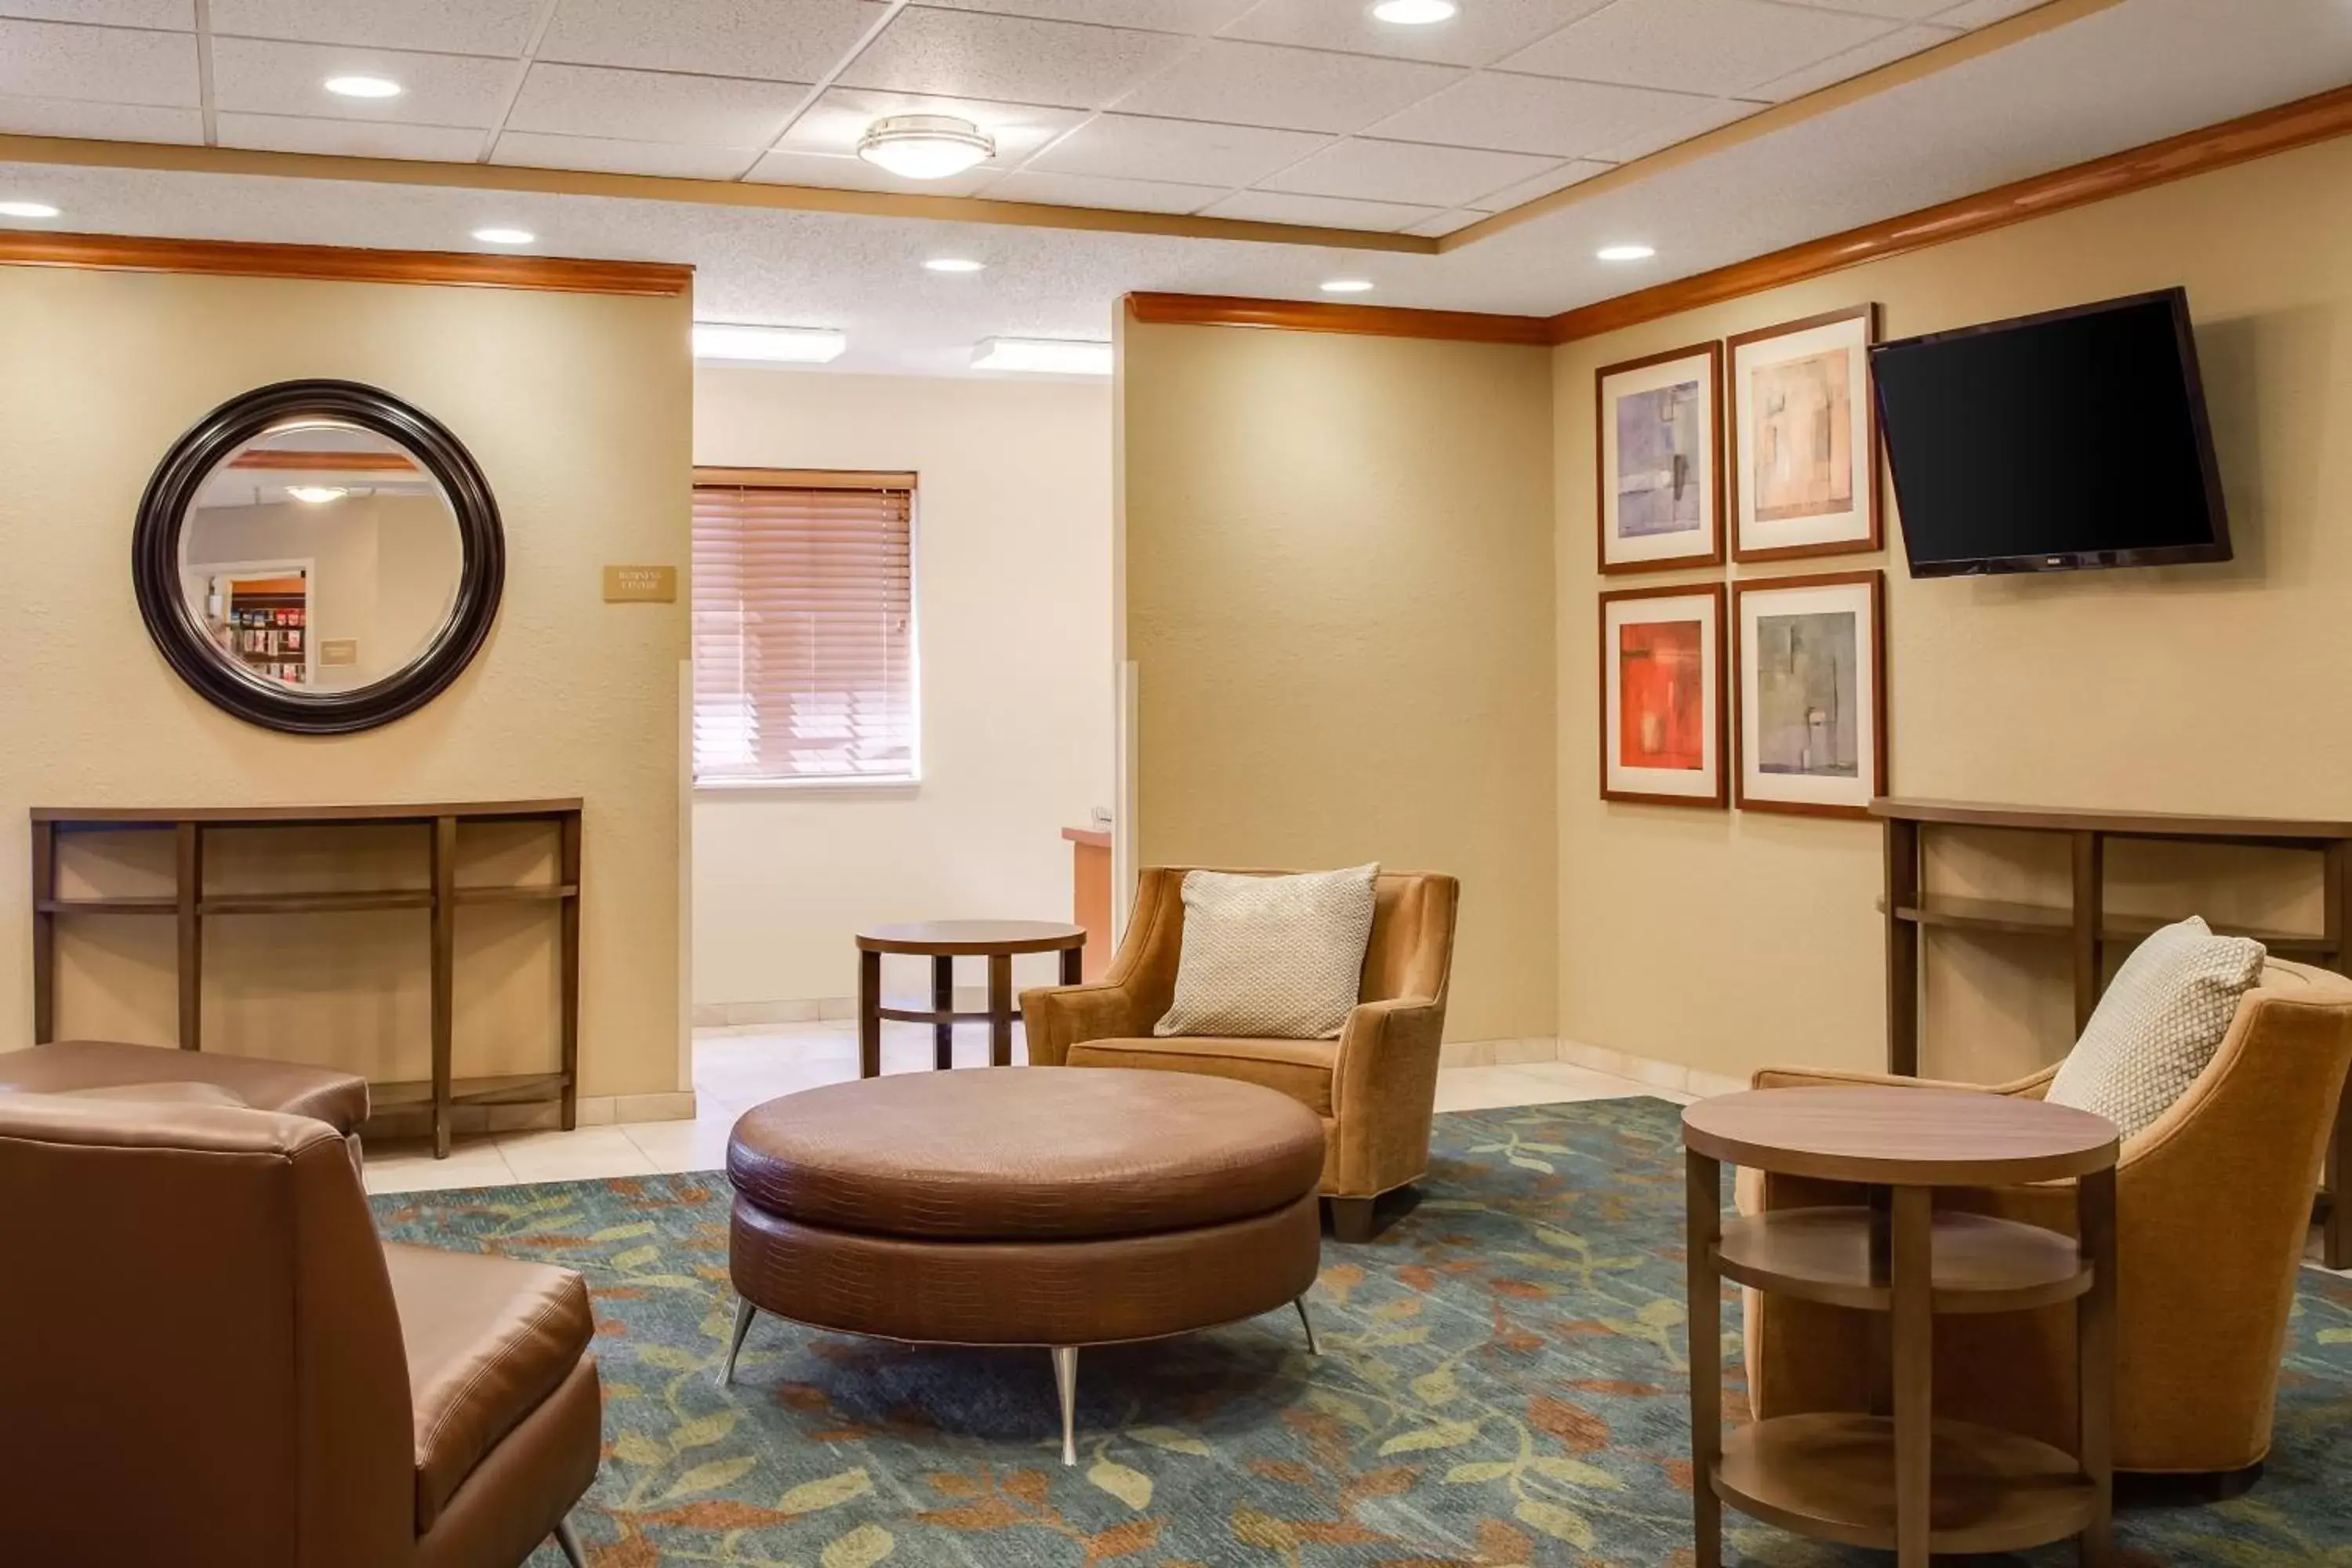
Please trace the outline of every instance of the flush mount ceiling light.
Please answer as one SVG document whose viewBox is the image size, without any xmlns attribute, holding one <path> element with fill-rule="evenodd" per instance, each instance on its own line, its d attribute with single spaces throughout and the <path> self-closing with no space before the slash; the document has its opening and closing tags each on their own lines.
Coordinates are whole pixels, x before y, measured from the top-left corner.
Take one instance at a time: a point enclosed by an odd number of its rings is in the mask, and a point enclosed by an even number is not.
<svg viewBox="0 0 2352 1568">
<path fill-rule="evenodd" d="M 975 345 L 972 365 L 976 369 L 1081 375 L 1111 375 L 1113 369 L 1113 347 L 1109 342 L 997 337 L 987 339 Z"/>
<path fill-rule="evenodd" d="M 1371 16 L 1378 21 L 1398 26 L 1428 26 L 1449 20 L 1458 13 L 1458 6 L 1454 0 L 1381 0 L 1371 7 Z"/>
<path fill-rule="evenodd" d="M 860 138 L 858 156 L 900 177 L 918 180 L 940 179 L 958 174 L 994 155 L 995 142 L 969 121 L 944 115 L 916 114 L 887 117 L 875 121 Z"/>
<path fill-rule="evenodd" d="M 532 244 L 537 237 L 531 230 L 509 226 L 487 226 L 472 230 L 472 237 L 478 241 L 488 244 L 517 246 Z"/>
<path fill-rule="evenodd" d="M 1636 243 L 1605 245 L 1595 252 L 1597 259 L 1609 262 L 1629 262 L 1648 259 L 1655 255 L 1654 247 Z"/>
<path fill-rule="evenodd" d="M 921 263 L 925 269 L 942 274 L 971 274 L 983 270 L 986 264 L 978 260 L 961 258 L 943 257 L 927 259 Z"/>
<path fill-rule="evenodd" d="M 1353 278 L 1342 278 L 1327 280 L 1319 285 L 1321 291 L 1335 294 L 1355 294 L 1371 291 L 1375 286 L 1371 280 Z"/>
<path fill-rule="evenodd" d="M 46 203 L 23 200 L 0 201 L 0 216 L 28 219 L 46 219 L 59 216 L 60 208 Z"/>
<path fill-rule="evenodd" d="M 404 89 L 398 83 L 385 78 L 368 75 L 342 75 L 327 79 L 323 85 L 327 90 L 339 96 L 359 99 L 387 99 L 399 96 Z"/>
<path fill-rule="evenodd" d="M 838 330 L 795 327 L 698 322 L 692 327 L 693 355 L 697 360 L 786 363 L 824 363 L 837 358 L 846 348 L 846 335 Z"/>
<path fill-rule="evenodd" d="M 350 492 L 343 487 L 319 485 L 293 485 L 288 487 L 287 493 L 294 500 L 314 505 L 328 503 L 343 498 Z"/>
</svg>

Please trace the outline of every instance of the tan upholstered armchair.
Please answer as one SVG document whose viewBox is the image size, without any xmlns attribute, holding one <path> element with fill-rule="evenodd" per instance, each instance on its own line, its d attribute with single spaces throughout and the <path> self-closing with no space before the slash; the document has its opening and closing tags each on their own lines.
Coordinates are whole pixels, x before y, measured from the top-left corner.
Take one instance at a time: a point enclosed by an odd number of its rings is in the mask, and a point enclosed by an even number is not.
<svg viewBox="0 0 2352 1568">
<path fill-rule="evenodd" d="M 1459 884 L 1451 876 L 1383 872 L 1375 880 L 1376 906 L 1357 1005 L 1336 1041 L 1152 1036 L 1153 1025 L 1171 1005 L 1184 919 L 1181 888 L 1187 868 L 1152 868 L 1142 871 L 1124 940 L 1110 969 L 1097 984 L 1028 991 L 1022 1000 L 1031 1064 L 1155 1068 L 1224 1076 L 1279 1089 L 1307 1105 L 1324 1120 L 1328 1143 L 1322 1190 L 1330 1202 L 1335 1234 L 1348 1241 L 1372 1234 L 1376 1197 L 1419 1179 L 1426 1168 Z"/>
<path fill-rule="evenodd" d="M 2241 1005 L 2217 1055 L 2190 1089 L 2158 1121 L 2123 1143 L 2118 1172 L 2118 1361 L 2114 1416 L 2115 1465 L 2140 1472 L 2242 1472 L 2267 1455 L 2283 1349 L 2321 1163 L 2352 1053 L 2352 980 L 2274 958 Z M 1934 1370 L 1937 1412 L 2024 1431 L 2071 1452 L 2074 1442 L 2074 1308 L 2070 1305 L 2033 1313 L 1937 1318 Z M 1867 1372 L 1854 1347 L 1870 1342 L 1859 1313 L 1748 1291 L 1745 1304 L 1750 1398 L 1757 1416 L 1867 1408 Z M 2075 1206 L 2070 1183 L 1937 1195 L 1938 1202 L 2073 1233 Z M 1743 1171 L 1738 1186 L 1742 1212 L 1860 1201 L 1851 1188 Z M 1919 1082 L 1857 1074 L 1769 1069 L 1756 1074 L 1755 1085 Z M 2040 1098 L 2055 1068 L 1985 1092 Z"/>
<path fill-rule="evenodd" d="M 171 1563 L 173 1568 L 517 1568 L 553 1532 L 575 1566 L 581 1552 L 563 1519 L 595 1478 L 601 1454 L 600 1394 L 587 1298 L 578 1274 L 502 1258 L 381 1244 L 342 1139 L 324 1121 L 247 1109 L 0 1093 L 0 1252 L 8 1270 L 0 1319 L 0 1561 L 59 1568 Z"/>
</svg>

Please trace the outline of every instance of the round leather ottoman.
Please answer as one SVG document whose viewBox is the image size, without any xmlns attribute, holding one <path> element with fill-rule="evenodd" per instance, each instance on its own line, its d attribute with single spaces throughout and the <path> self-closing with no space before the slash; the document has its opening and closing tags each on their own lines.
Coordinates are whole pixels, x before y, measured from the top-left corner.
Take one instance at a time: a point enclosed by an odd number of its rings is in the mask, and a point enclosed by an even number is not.
<svg viewBox="0 0 2352 1568">
<path fill-rule="evenodd" d="M 730 1135 L 730 1275 L 740 1300 L 724 1382 L 758 1310 L 815 1327 L 908 1341 L 1051 1348 L 1062 1405 L 1066 1463 L 1073 1463 L 1076 1349 L 1087 1344 L 1154 1338 L 1204 1329 L 1297 1302 L 1318 1274 L 1323 1131 L 1315 1114 L 1282 1092 L 1232 1080 L 1164 1071 L 999 1068 L 858 1079 L 782 1097 L 746 1112 Z"/>
</svg>

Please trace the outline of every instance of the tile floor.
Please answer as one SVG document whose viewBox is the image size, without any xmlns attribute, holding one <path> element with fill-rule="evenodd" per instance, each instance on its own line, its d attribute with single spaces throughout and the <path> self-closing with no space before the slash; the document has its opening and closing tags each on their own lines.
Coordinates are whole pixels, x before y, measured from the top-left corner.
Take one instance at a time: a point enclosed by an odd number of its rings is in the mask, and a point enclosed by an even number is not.
<svg viewBox="0 0 2352 1568">
<path fill-rule="evenodd" d="M 841 1021 L 698 1030 L 693 1052 L 698 1115 L 695 1120 L 581 1128 L 573 1131 L 512 1132 L 458 1139 L 449 1159 L 436 1161 L 419 1140 L 369 1146 L 364 1180 L 369 1192 L 385 1193 L 722 1169 L 729 1131 L 744 1110 L 778 1095 L 856 1077 L 856 1026 Z M 1436 1104 L 1440 1111 L 1643 1095 L 1683 1100 L 1684 1097 L 1565 1062 L 1441 1068 Z M 885 1025 L 884 1071 L 925 1070 L 932 1060 L 929 1029 L 921 1025 Z M 955 1057 L 961 1067 L 986 1062 L 985 1026 L 959 1027 Z M 1014 1058 L 1024 1057 L 1016 1028 Z"/>
</svg>

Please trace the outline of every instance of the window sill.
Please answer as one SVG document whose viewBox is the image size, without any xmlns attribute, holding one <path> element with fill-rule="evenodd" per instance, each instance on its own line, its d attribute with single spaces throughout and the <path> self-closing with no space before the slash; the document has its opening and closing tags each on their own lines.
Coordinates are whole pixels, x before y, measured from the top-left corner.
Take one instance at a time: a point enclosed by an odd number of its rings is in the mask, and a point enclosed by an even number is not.
<svg viewBox="0 0 2352 1568">
<path fill-rule="evenodd" d="M 921 783 L 919 776 L 882 777 L 696 780 L 692 787 L 695 795 L 719 798 L 741 796 L 851 795 L 908 796 L 919 793 Z"/>
</svg>

